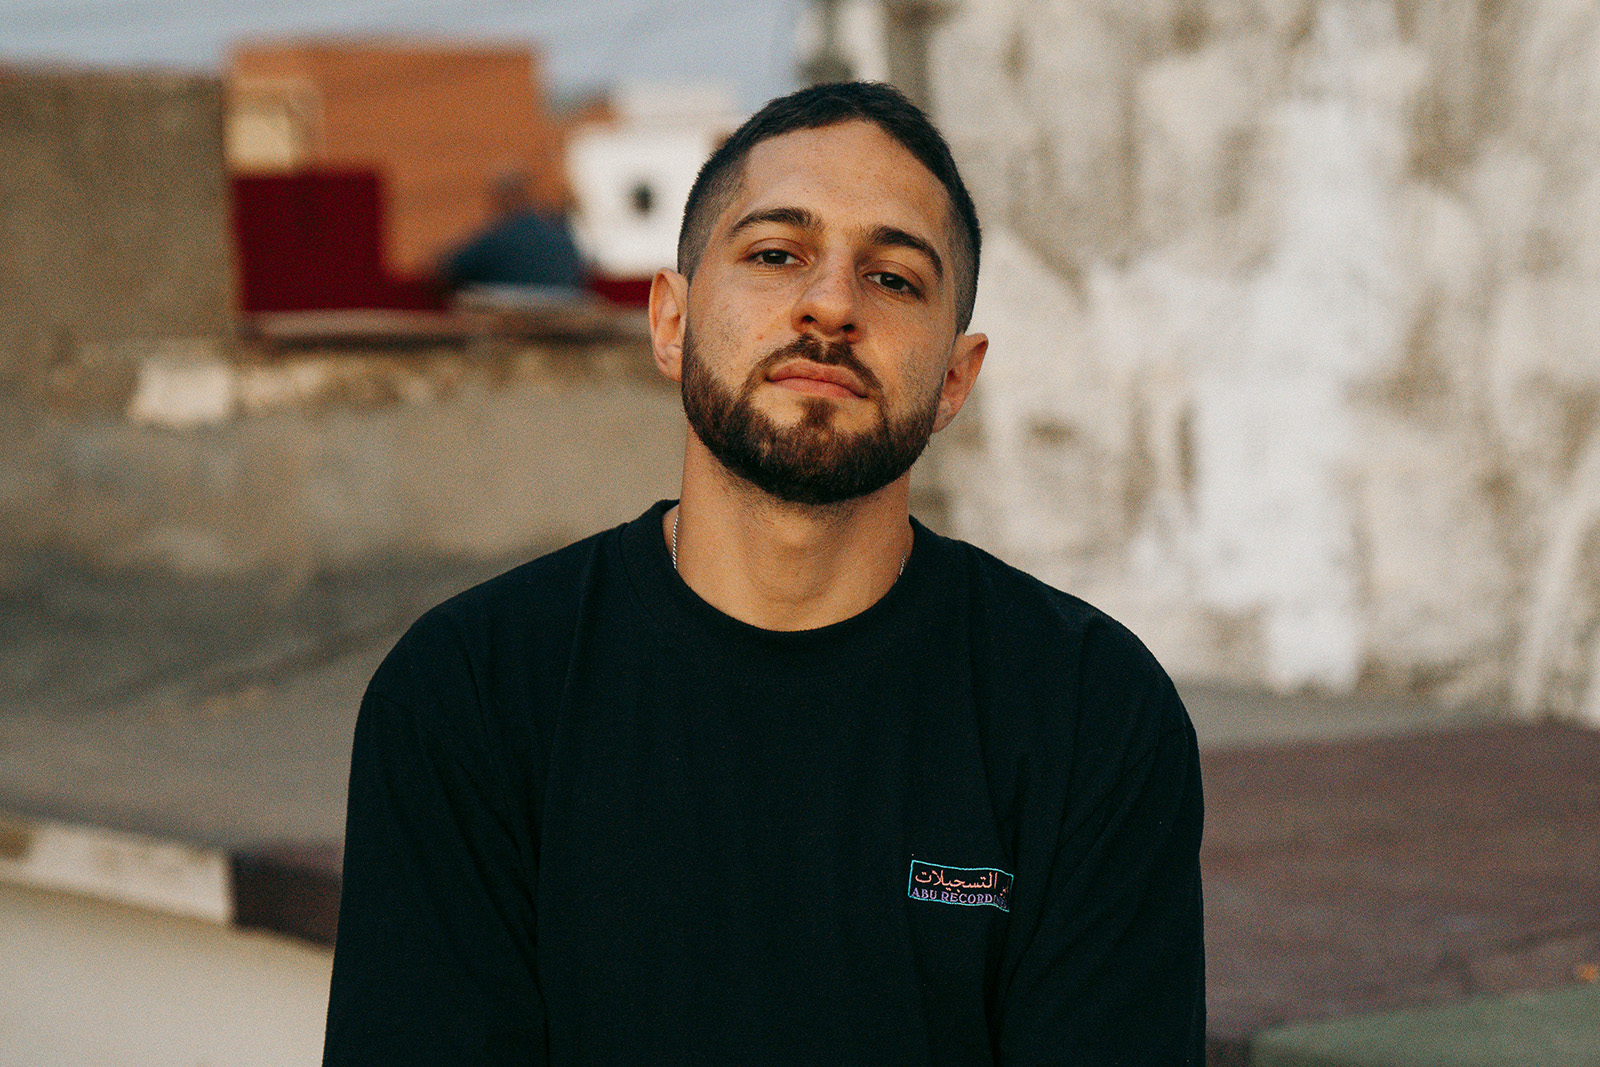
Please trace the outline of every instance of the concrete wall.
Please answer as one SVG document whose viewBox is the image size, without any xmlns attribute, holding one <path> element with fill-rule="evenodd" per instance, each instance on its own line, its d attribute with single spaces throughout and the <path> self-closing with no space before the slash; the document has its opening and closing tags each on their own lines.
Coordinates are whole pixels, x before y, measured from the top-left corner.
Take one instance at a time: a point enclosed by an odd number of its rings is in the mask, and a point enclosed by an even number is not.
<svg viewBox="0 0 1600 1067">
<path fill-rule="evenodd" d="M 162 567 L 193 574 L 231 574 L 256 568 L 309 572 L 384 556 L 494 558 L 569 541 L 631 518 L 657 499 L 677 495 L 684 426 L 677 393 L 657 377 L 642 344 L 585 349 L 529 350 L 499 355 L 312 354 L 265 363 L 230 362 L 181 350 L 146 356 L 126 415 L 27 415 L 0 405 L 0 556 L 46 548 L 110 567 Z"/>
<path fill-rule="evenodd" d="M 0 392 L 33 392 L 50 384 L 79 394 L 78 379 L 94 378 L 98 388 L 114 394 L 130 385 L 134 361 L 126 349 L 150 338 L 220 339 L 229 329 L 232 304 L 226 193 L 222 165 L 221 87 L 215 79 L 177 74 L 45 71 L 0 69 Z"/>
<path fill-rule="evenodd" d="M 1519 710 L 1600 720 L 1600 78 L 1600 8 L 1551 0 L 1485 4 L 1364 0 L 966 0 L 935 34 L 931 67 L 935 106 L 977 197 L 989 233 L 976 325 L 995 339 L 977 396 L 939 455 L 955 529 L 1125 618 L 1178 673 L 1342 690 L 1367 680 L 1412 687 L 1450 702 L 1512 702 Z"/>
</svg>

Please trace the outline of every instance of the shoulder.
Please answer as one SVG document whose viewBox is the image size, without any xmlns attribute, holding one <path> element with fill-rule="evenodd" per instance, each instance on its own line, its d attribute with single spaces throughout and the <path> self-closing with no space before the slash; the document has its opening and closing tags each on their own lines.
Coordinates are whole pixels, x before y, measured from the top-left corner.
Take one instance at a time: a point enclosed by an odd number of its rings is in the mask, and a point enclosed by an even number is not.
<svg viewBox="0 0 1600 1067">
<path fill-rule="evenodd" d="M 465 685 L 479 691 L 495 680 L 490 676 L 507 663 L 532 663 L 561 653 L 575 627 L 582 599 L 607 540 L 618 532 L 610 530 L 584 539 L 516 567 L 460 593 L 428 610 L 410 626 L 379 667 L 368 690 L 391 701 L 410 702 L 420 695 Z"/>
<path fill-rule="evenodd" d="M 943 543 L 961 574 L 957 580 L 965 587 L 975 674 L 992 695 L 991 706 L 1028 720 L 1014 723 L 1042 742 L 1051 739 L 1077 749 L 1110 747 L 1138 751 L 1153 745 L 1162 734 L 1193 731 L 1170 677 L 1144 643 L 1121 623 L 1075 595 L 1053 587 L 971 544 L 947 539 Z"/>
<path fill-rule="evenodd" d="M 971 544 L 945 539 L 954 557 L 964 570 L 975 628 L 994 648 L 996 655 L 1026 660 L 1059 672 L 1098 674 L 1112 673 L 1129 681 L 1149 684 L 1166 680 L 1166 674 L 1144 643 L 1117 620 L 1075 595 L 1052 586 Z"/>
</svg>

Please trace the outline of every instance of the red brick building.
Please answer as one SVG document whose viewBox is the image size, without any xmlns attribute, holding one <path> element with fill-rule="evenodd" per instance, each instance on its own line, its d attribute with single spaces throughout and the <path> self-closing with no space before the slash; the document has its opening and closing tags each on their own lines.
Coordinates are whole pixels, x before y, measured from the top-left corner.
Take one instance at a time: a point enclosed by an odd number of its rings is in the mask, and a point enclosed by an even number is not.
<svg viewBox="0 0 1600 1067">
<path fill-rule="evenodd" d="M 437 256 L 481 226 L 490 216 L 488 189 L 496 177 L 509 171 L 527 172 L 537 199 L 549 207 L 566 201 L 561 128 L 548 112 L 536 56 L 529 48 L 398 41 L 298 42 L 242 46 L 233 53 L 229 81 L 228 155 L 234 172 L 284 171 L 305 168 L 372 169 L 382 178 L 386 200 L 385 257 L 388 267 L 404 274 L 426 271 Z"/>
</svg>

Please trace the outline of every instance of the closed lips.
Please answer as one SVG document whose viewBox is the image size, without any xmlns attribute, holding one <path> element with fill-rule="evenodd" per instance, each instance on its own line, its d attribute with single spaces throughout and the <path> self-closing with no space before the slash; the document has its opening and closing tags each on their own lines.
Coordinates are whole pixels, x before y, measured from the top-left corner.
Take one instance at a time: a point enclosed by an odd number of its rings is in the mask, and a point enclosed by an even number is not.
<svg viewBox="0 0 1600 1067">
<path fill-rule="evenodd" d="M 778 382 L 792 380 L 816 382 L 836 386 L 858 397 L 866 397 L 866 392 L 856 376 L 841 368 L 821 365 L 807 361 L 801 361 L 780 366 L 768 375 L 769 381 Z"/>
</svg>

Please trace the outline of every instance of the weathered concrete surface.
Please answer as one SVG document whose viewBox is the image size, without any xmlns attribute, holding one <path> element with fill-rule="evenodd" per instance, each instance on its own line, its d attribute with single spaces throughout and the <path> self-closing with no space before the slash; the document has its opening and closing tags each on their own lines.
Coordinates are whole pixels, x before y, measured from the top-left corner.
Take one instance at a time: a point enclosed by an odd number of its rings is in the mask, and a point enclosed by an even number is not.
<svg viewBox="0 0 1600 1067">
<path fill-rule="evenodd" d="M 988 239 L 975 326 L 994 338 L 962 435 L 943 450 L 953 529 L 1127 620 L 1179 674 L 1345 692 L 1362 679 L 1417 689 L 1449 704 L 1488 703 L 1600 722 L 1600 352 L 1594 344 L 1600 283 L 1600 13 L 1559 0 L 1521 0 L 1493 5 L 1395 0 L 1196 0 L 968 0 L 937 30 L 931 64 L 934 103 L 986 219 Z"/>
<path fill-rule="evenodd" d="M 312 1067 L 320 1061 L 332 951 L 269 934 L 243 931 L 61 894 L 0 884 L 0 1023 L 0 1063 L 44 1067 L 87 1067 L 104 1064 L 132 1067 L 214 1064 L 232 1067 Z"/>
<path fill-rule="evenodd" d="M 427 607 L 519 560 L 396 560 L 359 569 L 297 573 L 284 569 L 204 577 L 158 571 L 104 573 L 52 556 L 13 560 L 11 587 L 0 598 L 0 693 L 0 809 L 235 850 L 284 841 L 338 841 L 342 835 L 345 781 L 357 703 L 371 673 L 401 632 Z"/>
<path fill-rule="evenodd" d="M 1480 708 L 1444 706 L 1405 692 L 1366 689 L 1358 693 L 1336 696 L 1311 692 L 1283 694 L 1196 679 L 1180 679 L 1179 688 L 1203 749 L 1217 750 L 1247 747 L 1278 746 L 1310 741 L 1340 741 L 1483 726 L 1505 721 L 1504 714 Z"/>
<path fill-rule="evenodd" d="M 1254 1034 L 1280 1024 L 1453 1003 L 1475 995 L 1547 988 L 1573 982 L 1600 962 L 1600 733 L 1568 726 L 1499 724 L 1408 735 L 1203 752 L 1208 826 L 1203 858 L 1206 892 L 1210 1031 L 1217 1041 L 1245 1046 Z"/>
<path fill-rule="evenodd" d="M 676 392 L 656 376 L 641 345 L 573 349 L 531 349 L 480 356 L 461 352 L 404 354 L 308 353 L 263 364 L 238 364 L 192 353 L 148 352 L 140 362 L 143 376 L 162 383 L 143 390 L 142 425 L 119 416 L 6 409 L 0 421 L 0 546 L 14 551 L 45 547 L 113 567 L 162 567 L 189 574 L 237 574 L 265 567 L 307 573 L 393 556 L 498 558 L 533 545 L 565 542 L 633 517 L 652 500 L 676 495 L 685 426 Z"/>
<path fill-rule="evenodd" d="M 1476 998 L 1436 1009 L 1367 1016 L 1342 1021 L 1281 1028 L 1263 1035 L 1256 1041 L 1250 1062 L 1253 1067 L 1591 1067 L 1600 1061 L 1600 984 L 1591 983 L 1547 992 Z"/>
<path fill-rule="evenodd" d="M 0 392 L 70 390 L 90 379 L 99 395 L 78 394 L 96 407 L 115 409 L 130 385 L 138 347 L 153 338 L 184 338 L 214 344 L 226 337 L 232 318 L 231 256 L 222 150 L 222 88 L 216 78 L 156 72 L 62 71 L 6 67 L 0 78 Z"/>
</svg>

